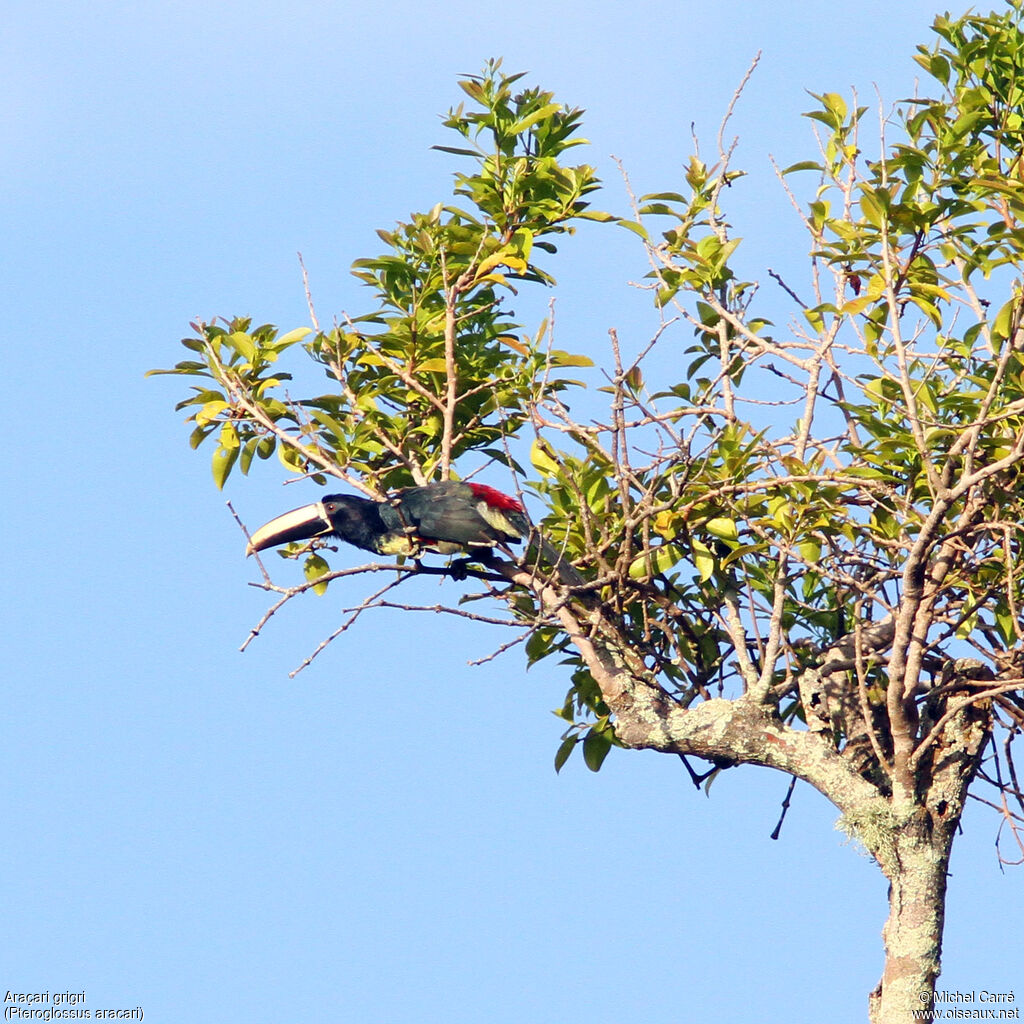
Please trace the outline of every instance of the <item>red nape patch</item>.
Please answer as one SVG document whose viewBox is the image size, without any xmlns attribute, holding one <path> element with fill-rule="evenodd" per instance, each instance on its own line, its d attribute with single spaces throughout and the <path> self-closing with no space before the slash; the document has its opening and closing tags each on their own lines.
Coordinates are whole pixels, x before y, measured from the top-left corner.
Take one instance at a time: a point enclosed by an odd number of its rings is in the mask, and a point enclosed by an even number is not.
<svg viewBox="0 0 1024 1024">
<path fill-rule="evenodd" d="M 469 483 L 468 485 L 476 497 L 483 500 L 487 505 L 493 508 L 511 510 L 519 512 L 525 511 L 521 503 L 514 498 L 489 486 L 481 484 Z"/>
</svg>

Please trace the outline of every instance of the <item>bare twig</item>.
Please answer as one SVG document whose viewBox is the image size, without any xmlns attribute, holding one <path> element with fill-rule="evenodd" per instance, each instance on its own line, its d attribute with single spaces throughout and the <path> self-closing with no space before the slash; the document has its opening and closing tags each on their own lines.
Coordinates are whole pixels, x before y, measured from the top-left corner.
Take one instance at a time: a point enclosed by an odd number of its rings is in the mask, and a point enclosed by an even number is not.
<svg viewBox="0 0 1024 1024">
<path fill-rule="evenodd" d="M 303 258 L 302 253 L 298 251 L 297 255 L 301 269 L 304 291 L 310 316 L 314 329 L 319 333 L 321 329 L 319 323 L 315 310 L 310 289 L 308 273 Z"/>
<path fill-rule="evenodd" d="M 792 776 L 791 780 L 785 797 L 781 806 L 781 813 L 777 824 L 770 835 L 771 840 L 778 840 L 785 817 L 788 811 L 797 780 L 796 776 Z"/>
</svg>

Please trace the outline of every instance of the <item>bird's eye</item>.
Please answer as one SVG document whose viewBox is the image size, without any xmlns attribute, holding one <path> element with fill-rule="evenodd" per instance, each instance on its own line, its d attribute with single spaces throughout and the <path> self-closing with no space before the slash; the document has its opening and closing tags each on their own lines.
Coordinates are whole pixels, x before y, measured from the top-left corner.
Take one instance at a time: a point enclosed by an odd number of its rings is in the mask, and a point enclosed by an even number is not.
<svg viewBox="0 0 1024 1024">
<path fill-rule="evenodd" d="M 325 509 L 330 512 L 336 511 L 337 507 L 336 503 L 330 502 L 325 504 Z"/>
</svg>

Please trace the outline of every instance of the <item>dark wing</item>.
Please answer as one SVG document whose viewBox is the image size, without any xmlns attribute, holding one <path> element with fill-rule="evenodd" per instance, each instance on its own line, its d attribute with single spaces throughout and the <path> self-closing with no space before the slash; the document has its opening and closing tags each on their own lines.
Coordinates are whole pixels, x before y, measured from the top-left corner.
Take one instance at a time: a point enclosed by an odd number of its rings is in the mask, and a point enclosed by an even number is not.
<svg viewBox="0 0 1024 1024">
<path fill-rule="evenodd" d="M 399 493 L 393 501 L 382 506 L 382 515 L 391 529 L 400 530 L 411 526 L 418 537 L 425 541 L 444 541 L 470 546 L 491 546 L 502 538 L 477 511 L 475 496 L 465 484 L 450 482 L 409 489 Z"/>
</svg>

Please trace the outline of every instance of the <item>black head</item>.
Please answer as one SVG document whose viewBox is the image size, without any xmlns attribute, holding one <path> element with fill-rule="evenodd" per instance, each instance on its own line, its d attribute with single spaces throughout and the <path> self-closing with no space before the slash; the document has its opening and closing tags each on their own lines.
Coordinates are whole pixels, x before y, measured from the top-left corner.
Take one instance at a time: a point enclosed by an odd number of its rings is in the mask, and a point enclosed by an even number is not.
<svg viewBox="0 0 1024 1024">
<path fill-rule="evenodd" d="M 324 496 L 321 501 L 289 511 L 265 524 L 251 535 L 248 554 L 295 541 L 309 540 L 317 537 L 336 536 L 349 543 L 367 550 L 376 551 L 375 540 L 388 531 L 381 519 L 377 502 L 353 495 L 333 494 Z"/>
</svg>

